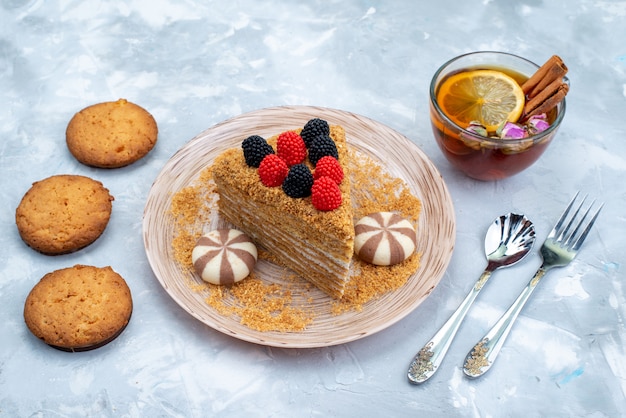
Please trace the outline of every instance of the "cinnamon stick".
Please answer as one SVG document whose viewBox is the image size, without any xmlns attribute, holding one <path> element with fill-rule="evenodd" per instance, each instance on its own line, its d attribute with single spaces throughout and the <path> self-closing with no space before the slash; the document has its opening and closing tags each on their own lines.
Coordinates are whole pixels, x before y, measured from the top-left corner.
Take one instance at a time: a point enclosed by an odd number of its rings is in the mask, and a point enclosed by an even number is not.
<svg viewBox="0 0 626 418">
<path fill-rule="evenodd" d="M 567 67 L 559 56 L 553 55 L 550 59 L 543 64 L 522 86 L 522 89 L 527 97 L 531 99 L 536 96 L 555 80 L 562 79 L 568 71 Z"/>
<path fill-rule="evenodd" d="M 553 108 L 560 102 L 563 100 L 569 90 L 569 85 L 559 80 L 555 80 L 545 89 L 538 95 L 527 103 L 523 112 L 522 120 L 526 120 L 535 115 L 546 113 Z"/>
<path fill-rule="evenodd" d="M 523 113 L 526 115 L 530 114 L 532 112 L 544 102 L 548 99 L 553 96 L 561 89 L 565 88 L 569 88 L 566 83 L 563 82 L 562 79 L 555 79 L 550 83 L 543 88 L 537 95 L 527 101 L 525 105 Z"/>
</svg>

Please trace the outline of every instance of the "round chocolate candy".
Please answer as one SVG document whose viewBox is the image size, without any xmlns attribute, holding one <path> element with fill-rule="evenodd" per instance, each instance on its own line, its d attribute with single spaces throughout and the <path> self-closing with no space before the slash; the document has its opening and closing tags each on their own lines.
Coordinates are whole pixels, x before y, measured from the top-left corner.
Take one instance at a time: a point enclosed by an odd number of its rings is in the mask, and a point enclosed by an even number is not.
<svg viewBox="0 0 626 418">
<path fill-rule="evenodd" d="M 247 235 L 237 229 L 218 229 L 209 232 L 198 240 L 192 252 L 192 261 L 196 271 L 204 281 L 218 285 L 228 285 L 242 280 L 248 276 L 256 264 L 258 255 L 256 246 Z"/>
<path fill-rule="evenodd" d="M 416 249 L 416 231 L 414 227 L 408 220 L 393 212 L 378 212 L 364 217 L 355 224 L 355 237 L 354 246 L 355 252 L 361 260 L 375 265 L 386 266 L 397 264 L 407 259 Z"/>
</svg>

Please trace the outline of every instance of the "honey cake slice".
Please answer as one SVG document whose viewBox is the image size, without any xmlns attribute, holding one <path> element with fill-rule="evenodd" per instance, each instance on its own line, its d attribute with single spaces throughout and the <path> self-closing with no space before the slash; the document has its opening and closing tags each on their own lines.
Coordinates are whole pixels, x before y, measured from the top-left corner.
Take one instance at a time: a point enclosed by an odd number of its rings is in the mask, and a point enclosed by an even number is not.
<svg viewBox="0 0 626 418">
<path fill-rule="evenodd" d="M 247 166 L 242 148 L 229 149 L 215 159 L 212 172 L 219 197 L 218 203 L 220 215 L 248 235 L 258 244 L 274 256 L 278 263 L 292 270 L 332 297 L 338 299 L 342 297 L 348 279 L 354 247 L 354 236 L 353 213 L 350 194 L 350 177 L 347 164 L 349 156 L 343 127 L 333 124 L 330 128 L 330 136 L 335 143 L 339 162 L 344 171 L 344 179 L 339 186 L 342 197 L 341 205 L 336 209 L 329 211 L 321 211 L 312 206 L 311 197 L 293 198 L 286 195 L 281 187 L 266 187 L 261 182 L 256 168 Z M 278 135 L 266 141 L 275 148 Z"/>
</svg>

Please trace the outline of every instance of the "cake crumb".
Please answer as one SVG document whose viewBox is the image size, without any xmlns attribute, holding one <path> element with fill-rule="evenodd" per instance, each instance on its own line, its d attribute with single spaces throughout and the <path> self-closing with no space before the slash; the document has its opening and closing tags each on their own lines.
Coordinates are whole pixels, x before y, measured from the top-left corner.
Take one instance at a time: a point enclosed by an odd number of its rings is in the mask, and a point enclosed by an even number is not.
<svg viewBox="0 0 626 418">
<path fill-rule="evenodd" d="M 185 273 L 190 273 L 193 267 L 191 254 L 195 244 L 202 234 L 202 229 L 196 227 L 208 222 L 216 209 L 214 204 L 207 204 L 216 200 L 210 196 L 215 193 L 215 186 L 210 179 L 211 174 L 210 169 L 203 170 L 198 179 L 192 186 L 185 187 L 173 195 L 170 207 L 169 214 L 174 220 L 175 233 L 172 242 L 172 246 L 174 254 L 174 258 Z"/>
<path fill-rule="evenodd" d="M 420 254 L 415 253 L 401 263 L 390 266 L 376 266 L 354 259 L 353 262 L 358 264 L 360 270 L 358 274 L 352 276 L 350 281 L 346 287 L 343 298 L 332 302 L 331 314 L 338 315 L 351 310 L 361 311 L 364 304 L 400 287 L 404 285 L 409 277 L 413 273 L 419 268 L 420 258 Z"/>
<path fill-rule="evenodd" d="M 313 320 L 313 314 L 306 309 L 292 306 L 293 298 L 290 290 L 277 284 L 267 284 L 253 274 L 245 280 L 237 283 L 230 287 L 210 285 L 211 290 L 210 295 L 206 300 L 207 304 L 214 308 L 222 315 L 239 317 L 241 324 L 255 330 L 263 332 L 272 331 L 284 332 L 291 331 L 303 331 Z"/>
</svg>

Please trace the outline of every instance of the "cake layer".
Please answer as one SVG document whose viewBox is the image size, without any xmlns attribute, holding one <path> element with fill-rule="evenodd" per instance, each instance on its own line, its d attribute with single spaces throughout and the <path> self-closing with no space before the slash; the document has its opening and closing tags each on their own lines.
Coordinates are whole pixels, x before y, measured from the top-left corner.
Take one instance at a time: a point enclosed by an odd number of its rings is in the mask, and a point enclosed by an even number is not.
<svg viewBox="0 0 626 418">
<path fill-rule="evenodd" d="M 333 211 L 320 211 L 314 208 L 310 198 L 291 198 L 285 195 L 281 187 L 266 187 L 259 180 L 257 169 L 247 166 L 241 148 L 234 148 L 226 151 L 215 160 L 212 173 L 220 197 L 218 203 L 221 216 L 246 233 L 259 245 L 266 249 L 284 266 L 289 268 L 331 296 L 341 298 L 348 278 L 350 265 L 353 253 L 354 231 L 347 160 L 348 156 L 344 130 L 339 126 L 331 126 L 330 134 L 336 145 L 345 176 L 340 188 L 342 195 L 342 205 Z M 268 142 L 275 146 L 275 138 L 269 138 Z"/>
</svg>

